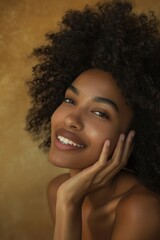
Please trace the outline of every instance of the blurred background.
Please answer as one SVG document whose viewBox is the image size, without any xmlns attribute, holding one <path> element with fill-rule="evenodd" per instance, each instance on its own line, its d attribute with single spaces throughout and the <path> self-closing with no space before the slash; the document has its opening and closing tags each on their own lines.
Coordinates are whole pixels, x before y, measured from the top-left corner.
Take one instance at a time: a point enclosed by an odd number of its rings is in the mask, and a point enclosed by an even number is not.
<svg viewBox="0 0 160 240">
<path fill-rule="evenodd" d="M 52 235 L 53 229 L 47 201 L 46 192 L 47 184 L 52 178 L 66 170 L 57 168 L 48 163 L 47 154 L 38 148 L 39 142 L 33 141 L 31 136 L 24 130 L 25 124 L 25 117 L 31 101 L 27 95 L 27 90 L 25 85 L 25 81 L 31 78 L 33 62 L 33 60 L 29 57 L 33 48 L 45 43 L 44 33 L 57 28 L 57 23 L 68 8 L 80 9 L 86 4 L 93 5 L 98 1 L 92 0 L 32 0 L 0 0 L 0 240 L 48 240 L 52 239 Z M 160 0 L 134 0 L 138 12 L 151 10 L 155 11 L 156 15 L 160 14 Z"/>
</svg>

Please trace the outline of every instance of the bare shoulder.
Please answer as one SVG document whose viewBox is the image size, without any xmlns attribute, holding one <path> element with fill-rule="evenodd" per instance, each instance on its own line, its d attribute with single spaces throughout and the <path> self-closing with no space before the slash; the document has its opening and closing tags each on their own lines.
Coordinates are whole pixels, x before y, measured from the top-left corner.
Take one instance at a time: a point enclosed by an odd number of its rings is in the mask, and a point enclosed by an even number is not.
<svg viewBox="0 0 160 240">
<path fill-rule="evenodd" d="M 160 196 L 157 194 L 140 185 L 136 186 L 130 191 L 122 197 L 117 207 L 116 212 L 117 219 L 120 221 L 123 219 L 125 222 L 131 226 L 130 231 L 132 231 L 132 229 L 137 230 L 143 234 L 149 234 L 154 237 L 152 238 L 155 239 L 159 239 L 156 237 L 160 236 Z M 137 239 L 139 239 L 138 237 L 137 235 Z"/>
<path fill-rule="evenodd" d="M 62 184 L 69 179 L 69 175 L 67 172 L 66 174 L 62 174 L 58 176 L 51 180 L 49 184 L 48 183 L 47 193 L 49 206 L 51 214 L 53 221 L 54 223 L 55 217 L 56 201 L 57 193 L 58 189 L 60 186 Z"/>
</svg>

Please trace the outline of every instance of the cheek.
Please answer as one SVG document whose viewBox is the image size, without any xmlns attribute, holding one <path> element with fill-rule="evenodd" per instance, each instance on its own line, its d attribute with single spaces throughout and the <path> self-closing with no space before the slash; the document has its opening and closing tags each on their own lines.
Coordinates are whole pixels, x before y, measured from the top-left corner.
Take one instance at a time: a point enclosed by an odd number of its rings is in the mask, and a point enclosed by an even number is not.
<svg viewBox="0 0 160 240">
<path fill-rule="evenodd" d="M 59 108 L 57 108 L 57 110 L 52 114 L 51 121 L 51 145 L 52 147 L 53 141 L 54 132 L 56 128 L 59 124 L 60 123 L 61 123 L 63 116 L 59 110 Z"/>
<path fill-rule="evenodd" d="M 93 128 L 92 126 L 88 126 L 88 132 L 89 136 L 88 136 L 91 141 L 92 149 L 91 154 L 94 159 L 96 159 L 100 156 L 104 143 L 106 139 L 109 139 L 111 143 L 110 150 L 110 156 L 111 156 L 115 148 L 121 132 L 120 129 L 118 122 L 117 124 L 106 123 L 108 124 L 102 125 L 101 125 L 97 128 Z"/>
<path fill-rule="evenodd" d="M 58 107 L 54 113 L 52 114 L 51 121 L 51 127 L 54 128 L 54 126 L 60 123 L 64 117 L 63 110 L 62 112 L 61 107 Z"/>
<path fill-rule="evenodd" d="M 85 168 L 95 163 L 99 159 L 104 143 L 106 139 L 109 139 L 111 142 L 110 156 L 111 156 L 115 148 L 117 141 L 119 137 L 120 131 L 119 123 L 117 122 L 108 122 L 98 123 L 97 125 L 97 120 L 87 119 L 85 117 L 85 121 L 83 132 L 82 134 L 88 143 L 88 147 L 84 151 L 75 153 L 68 153 L 70 152 L 64 153 L 60 152 L 55 149 L 54 146 L 53 141 L 52 143 L 49 156 L 51 162 L 55 165 L 60 167 L 69 168 L 75 168 L 80 169 Z M 63 123 L 65 115 L 65 111 L 62 111 L 62 108 L 59 107 L 53 114 L 51 119 L 52 133 L 51 135 L 54 136 L 54 130 L 58 125 Z"/>
</svg>

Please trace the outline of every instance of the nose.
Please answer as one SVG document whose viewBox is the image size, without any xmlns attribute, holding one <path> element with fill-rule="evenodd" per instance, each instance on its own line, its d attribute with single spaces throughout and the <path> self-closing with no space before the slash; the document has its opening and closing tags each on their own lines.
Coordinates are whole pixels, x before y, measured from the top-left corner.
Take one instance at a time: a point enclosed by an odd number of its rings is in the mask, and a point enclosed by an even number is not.
<svg viewBox="0 0 160 240">
<path fill-rule="evenodd" d="M 74 129 L 79 131 L 83 129 L 83 125 L 82 116 L 80 112 L 79 113 L 77 112 L 73 112 L 75 113 L 71 113 L 66 116 L 64 120 L 65 125 L 67 128 Z"/>
</svg>

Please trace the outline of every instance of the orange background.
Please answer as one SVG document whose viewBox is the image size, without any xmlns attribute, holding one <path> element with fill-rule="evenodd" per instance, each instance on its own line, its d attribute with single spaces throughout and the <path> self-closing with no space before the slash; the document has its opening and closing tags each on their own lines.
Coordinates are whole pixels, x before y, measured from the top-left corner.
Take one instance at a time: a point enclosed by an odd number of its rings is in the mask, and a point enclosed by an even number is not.
<svg viewBox="0 0 160 240">
<path fill-rule="evenodd" d="M 93 0 L 66 0 L 1 0 L 0 3 L 0 94 L 0 151 L 0 239 L 7 240 L 47 240 L 52 239 L 52 224 L 46 197 L 46 187 L 48 182 L 56 175 L 66 171 L 52 166 L 47 160 L 47 154 L 38 149 L 38 143 L 33 141 L 30 135 L 24 131 L 25 121 L 25 116 L 30 103 L 30 99 L 27 95 L 27 90 L 25 86 L 25 81 L 30 78 L 33 61 L 29 57 L 32 49 L 44 43 L 44 33 L 50 30 L 56 29 L 57 23 L 68 8 L 81 8 L 87 3 L 92 5 L 97 1 Z M 160 0 L 135 0 L 137 11 L 153 9 L 158 16 L 160 11 Z"/>
</svg>

